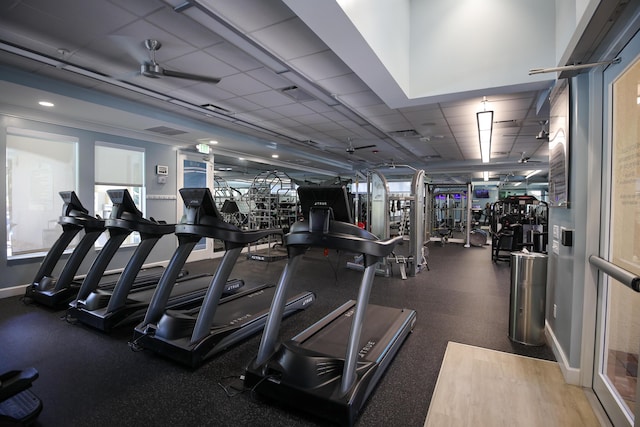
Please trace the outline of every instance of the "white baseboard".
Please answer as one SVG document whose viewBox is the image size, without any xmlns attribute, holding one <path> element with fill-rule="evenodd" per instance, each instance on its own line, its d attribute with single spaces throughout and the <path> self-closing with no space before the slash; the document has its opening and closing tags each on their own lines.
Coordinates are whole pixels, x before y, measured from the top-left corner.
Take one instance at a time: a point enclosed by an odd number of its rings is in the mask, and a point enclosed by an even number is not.
<svg viewBox="0 0 640 427">
<path fill-rule="evenodd" d="M 581 386 L 580 379 L 581 378 L 580 369 L 571 367 L 565 354 L 562 349 L 549 324 L 545 320 L 545 333 L 548 343 L 551 343 L 552 350 L 555 356 L 565 380 L 568 384 Z"/>
<path fill-rule="evenodd" d="M 20 295 L 24 295 L 26 289 L 28 285 L 20 285 L 18 286 L 11 287 L 5 288 L 1 288 L 0 291 L 0 299 L 2 299 Z"/>
<path fill-rule="evenodd" d="M 2 299 L 20 295 L 24 295 L 26 289 L 28 285 L 20 285 L 11 287 L 4 288 L 0 288 L 0 299 Z M 158 266 L 166 267 L 169 261 L 163 261 L 146 264 L 142 267 L 147 268 Z M 219 258 L 223 256 L 225 252 L 223 251 L 217 251 L 210 254 L 210 258 L 213 259 Z M 261 250 L 269 248 L 269 244 L 263 244 L 252 247 L 252 250 Z M 118 273 L 122 271 L 122 268 L 116 269 L 105 271 L 105 274 Z M 241 251 L 245 253 L 248 251 L 248 247 L 246 247 Z"/>
</svg>

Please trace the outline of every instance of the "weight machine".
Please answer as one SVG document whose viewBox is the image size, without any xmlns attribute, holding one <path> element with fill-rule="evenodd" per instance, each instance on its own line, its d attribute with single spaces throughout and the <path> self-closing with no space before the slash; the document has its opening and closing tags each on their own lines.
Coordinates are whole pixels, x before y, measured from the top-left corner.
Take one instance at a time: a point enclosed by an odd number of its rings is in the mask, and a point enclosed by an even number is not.
<svg viewBox="0 0 640 427">
<path fill-rule="evenodd" d="M 399 265 L 402 278 L 406 280 L 407 276 L 414 276 L 428 266 L 425 244 L 425 171 L 416 169 L 411 184 L 410 193 L 391 193 L 386 179 L 378 170 L 370 170 L 367 175 L 367 192 L 364 202 L 358 196 L 360 212 L 365 220 L 366 229 L 379 238 L 384 240 L 396 235 L 404 236 L 409 243 L 407 251 L 400 245 L 383 262 L 379 262 L 376 269 L 378 275 L 390 276 L 393 262 Z M 356 269 L 362 269 L 362 260 L 357 258 L 354 262 L 348 263 L 348 267 Z"/>
<path fill-rule="evenodd" d="M 548 206 L 546 202 L 540 201 L 535 197 L 530 195 L 517 195 L 507 197 L 493 204 L 491 213 L 492 255 L 492 261 L 510 261 L 510 253 L 525 248 L 530 251 L 537 252 L 545 252 L 548 238 Z"/>
<path fill-rule="evenodd" d="M 455 184 L 431 184 L 429 188 L 431 208 L 430 210 L 431 214 L 429 221 L 429 228 L 431 231 L 431 240 L 440 242 L 443 247 L 447 242 L 458 243 L 463 243 L 465 247 L 469 247 L 471 234 L 473 226 L 471 207 L 469 199 L 471 196 L 471 183 L 465 185 Z"/>
</svg>

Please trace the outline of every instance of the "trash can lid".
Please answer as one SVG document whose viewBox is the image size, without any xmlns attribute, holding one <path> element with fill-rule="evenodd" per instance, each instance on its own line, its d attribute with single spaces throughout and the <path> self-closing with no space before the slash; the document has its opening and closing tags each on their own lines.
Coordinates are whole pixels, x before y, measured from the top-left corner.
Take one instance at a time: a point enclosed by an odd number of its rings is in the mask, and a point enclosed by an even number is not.
<svg viewBox="0 0 640 427">
<path fill-rule="evenodd" d="M 515 252 L 511 252 L 511 256 L 518 257 L 535 257 L 546 258 L 548 255 L 540 253 L 534 252 L 528 252 L 519 251 Z"/>
</svg>

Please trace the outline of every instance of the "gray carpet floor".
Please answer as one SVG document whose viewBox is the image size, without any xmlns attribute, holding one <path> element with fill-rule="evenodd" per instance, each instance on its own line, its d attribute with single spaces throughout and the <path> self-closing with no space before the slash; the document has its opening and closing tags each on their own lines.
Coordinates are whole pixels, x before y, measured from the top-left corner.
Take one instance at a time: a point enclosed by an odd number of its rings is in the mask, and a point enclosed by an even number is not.
<svg viewBox="0 0 640 427">
<path fill-rule="evenodd" d="M 78 324 L 71 324 L 63 320 L 65 311 L 56 311 L 35 305 L 25 305 L 18 296 L 0 300 L 0 371 L 34 366 L 41 374 L 31 390 L 43 400 L 44 407 L 36 426 L 322 426 L 327 422 L 298 411 L 264 402 L 248 391 L 228 395 L 251 358 L 256 354 L 260 337 L 256 335 L 237 345 L 195 370 L 184 368 L 147 351 L 133 352 L 126 343 L 131 339 L 131 327 L 117 330 L 108 335 Z M 448 340 L 521 355 L 554 360 L 549 346 L 531 347 L 513 343 L 508 337 L 508 320 L 510 285 L 510 264 L 491 262 L 490 246 L 465 248 L 460 244 L 431 245 L 428 263 L 431 270 L 401 281 L 399 269 L 395 266 L 393 278 L 376 277 L 371 295 L 371 303 L 401 308 L 405 307 L 417 310 L 417 323 L 369 400 L 357 422 L 357 426 L 423 426 Z M 352 256 L 331 251 L 326 257 L 321 250 L 311 250 L 304 258 L 294 286 L 295 290 L 310 290 L 316 293 L 317 301 L 306 310 L 284 320 L 281 332 L 283 338 L 291 337 L 349 299 L 355 299 L 361 273 L 344 267 Z M 248 286 L 276 282 L 286 261 L 263 262 L 240 259 L 231 277 L 243 278 Z"/>
</svg>

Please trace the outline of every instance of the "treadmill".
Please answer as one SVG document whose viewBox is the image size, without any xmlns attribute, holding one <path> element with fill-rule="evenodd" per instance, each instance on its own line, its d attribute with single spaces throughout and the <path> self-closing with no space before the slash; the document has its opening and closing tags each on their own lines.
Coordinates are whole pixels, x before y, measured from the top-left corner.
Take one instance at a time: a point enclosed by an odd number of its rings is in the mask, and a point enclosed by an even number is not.
<svg viewBox="0 0 640 427">
<path fill-rule="evenodd" d="M 74 298 L 79 288 L 79 283 L 75 281 L 75 276 L 80 265 L 99 236 L 106 229 L 103 218 L 90 216 L 87 210 L 82 204 L 74 191 L 63 191 L 59 193 L 63 200 L 62 215 L 57 222 L 62 226 L 63 232 L 58 238 L 45 257 L 31 284 L 27 288 L 25 292 L 25 299 L 32 300 L 44 305 L 55 308 L 65 307 Z M 52 276 L 52 272 L 60 260 L 65 250 L 74 238 L 83 229 L 84 235 L 66 262 L 57 279 Z"/>
<path fill-rule="evenodd" d="M 135 329 L 131 347 L 149 349 L 178 362 L 194 368 L 199 366 L 207 359 L 245 338 L 261 330 L 264 324 L 275 289 L 273 285 L 263 285 L 239 292 L 226 298 L 221 298 L 223 288 L 243 248 L 247 245 L 273 234 L 283 234 L 281 229 L 269 229 L 244 231 L 222 219 L 208 188 L 184 188 L 179 190 L 186 207 L 185 219 L 176 228 L 179 244 L 158 285 L 144 319 Z M 224 241 L 225 253 L 212 279 L 202 304 L 181 310 L 168 309 L 167 304 L 179 271 L 195 245 L 203 237 L 215 238 Z M 288 298 L 284 297 L 282 315 L 285 316 L 306 308 L 315 301 L 315 294 L 304 292 Z"/>
<path fill-rule="evenodd" d="M 145 313 L 152 295 L 164 269 L 160 266 L 142 271 L 142 266 L 153 248 L 162 236 L 174 233 L 175 225 L 152 219 L 145 219 L 136 206 L 128 190 L 107 190 L 114 207 L 110 217 L 104 223 L 110 234 L 110 238 L 90 269 L 82 284 L 76 299 L 69 304 L 68 318 L 107 332 L 115 327 L 140 321 Z M 174 307 L 202 300 L 211 274 L 189 275 L 184 269 L 179 275 L 180 286 L 176 286 L 171 296 L 170 305 Z M 126 237 L 134 231 L 138 231 L 141 237 L 141 241 L 113 287 L 101 285 L 100 281 L 108 264 Z M 244 284 L 239 279 L 226 283 L 225 292 L 239 289 Z"/>
<path fill-rule="evenodd" d="M 257 355 L 249 364 L 245 373 L 245 386 L 258 394 L 305 410 L 343 425 L 350 425 L 354 423 L 371 393 L 414 326 L 416 319 L 416 311 L 368 304 L 369 297 L 377 262 L 388 256 L 397 244 L 403 240 L 401 236 L 384 241 L 351 223 L 350 201 L 345 187 L 298 187 L 298 194 L 306 219 L 293 225 L 284 240 L 290 255 L 288 262 L 280 278 Z M 348 301 L 315 324 L 289 340 L 279 343 L 278 337 L 285 294 L 294 276 L 302 255 L 311 247 L 329 248 L 362 254 L 365 266 L 357 301 Z"/>
</svg>

